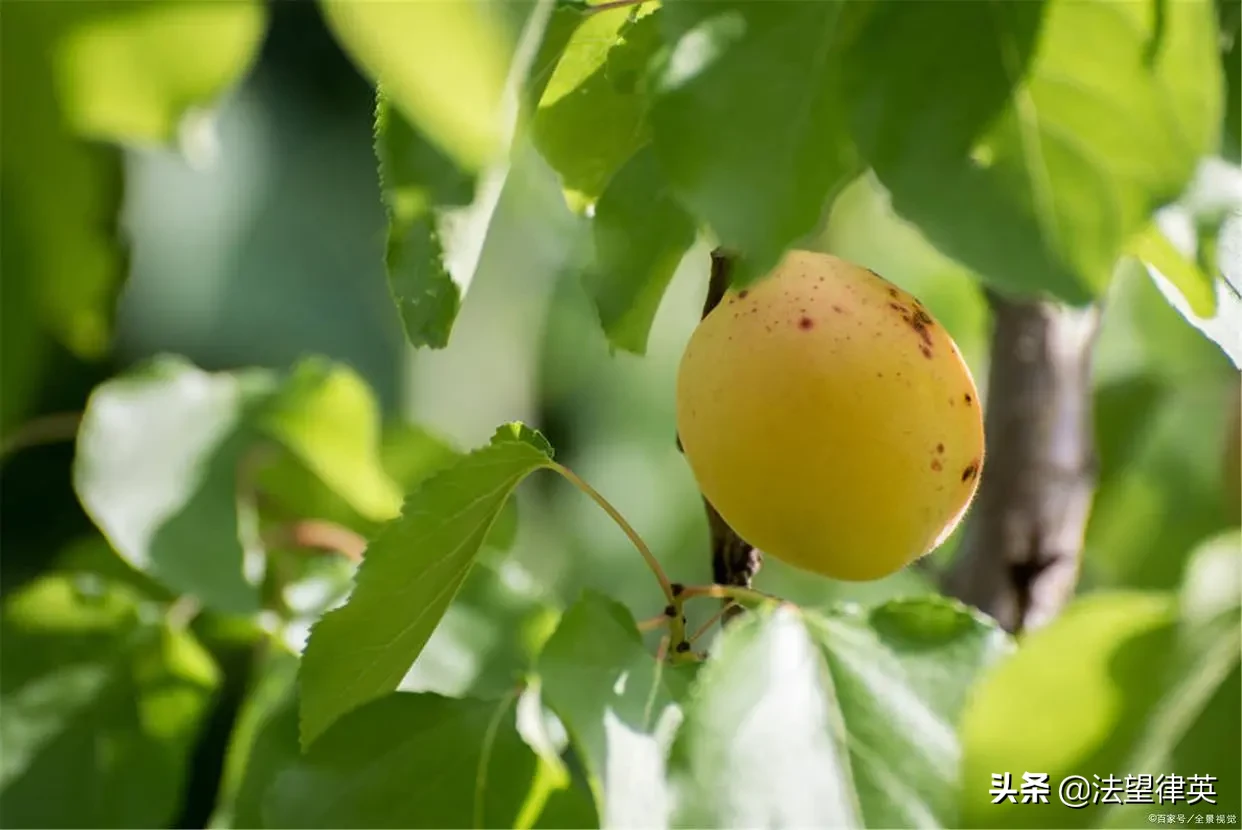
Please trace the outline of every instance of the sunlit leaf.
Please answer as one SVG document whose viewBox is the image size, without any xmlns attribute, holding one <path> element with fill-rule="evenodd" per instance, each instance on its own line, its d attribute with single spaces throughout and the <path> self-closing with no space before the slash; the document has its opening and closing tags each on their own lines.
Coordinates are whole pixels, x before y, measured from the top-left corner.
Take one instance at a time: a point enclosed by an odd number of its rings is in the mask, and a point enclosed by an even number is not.
<svg viewBox="0 0 1242 830">
<path fill-rule="evenodd" d="M 859 172 L 847 132 L 839 91 L 841 72 L 838 53 L 844 4 L 830 0 L 813 3 L 762 3 L 725 0 L 668 4 L 657 13 L 669 50 L 655 78 L 651 119 L 655 147 L 678 196 L 716 235 L 718 242 L 740 255 L 735 282 L 744 282 L 770 269 L 787 246 L 811 232 L 831 198 Z"/>
<path fill-rule="evenodd" d="M 180 358 L 162 357 L 96 388 L 88 403 L 79 433 L 73 471 L 74 486 L 84 508 L 127 562 L 177 591 L 190 594 L 218 608 L 242 613 L 257 610 L 258 597 L 253 562 L 244 570 L 245 555 L 238 518 L 237 485 L 239 466 L 252 439 L 247 427 L 247 411 L 273 390 L 274 378 L 261 370 L 237 375 L 205 373 Z"/>
<path fill-rule="evenodd" d="M 312 359 L 298 365 L 263 411 L 258 427 L 287 447 L 329 488 L 338 494 L 365 518 L 376 521 L 394 518 L 400 511 L 402 491 L 381 465 L 378 450 L 380 439 L 380 414 L 372 392 L 358 375 L 346 367 Z"/>
<path fill-rule="evenodd" d="M 1221 86 L 1211 2 L 1120 4 L 1106 1 L 1050 0 L 1020 4 L 876 5 L 850 49 L 850 94 L 855 133 L 862 151 L 892 195 L 897 212 L 915 223 L 939 248 L 1003 289 L 1028 292 L 1047 291 L 1071 302 L 1085 302 L 1103 290 L 1120 255 L 1158 207 L 1178 197 L 1198 162 L 1218 141 Z"/>
<path fill-rule="evenodd" d="M 302 742 L 307 746 L 341 715 L 396 688 L 423 648 L 467 576 L 475 556 L 513 489 L 530 473 L 549 464 L 551 449 L 541 435 L 517 424 L 499 428 L 491 443 L 427 480 L 408 495 L 401 517 L 391 522 L 369 546 L 347 605 L 326 614 L 312 631 L 300 671 Z"/>
<path fill-rule="evenodd" d="M 632 9 L 618 8 L 592 14 L 575 32 L 549 81 L 532 124 L 534 144 L 560 176 L 573 206 L 580 207 L 598 199 L 612 176 L 625 161 L 651 137 L 646 118 L 645 75 L 647 66 L 661 45 L 658 13 L 652 14 L 652 3 Z"/>
<path fill-rule="evenodd" d="M 585 766 L 602 827 L 665 827 L 671 807 L 664 774 L 667 750 L 681 720 L 678 700 L 685 693 L 687 677 L 656 661 L 643 644 L 630 613 L 621 605 L 590 591 L 564 614 L 558 629 L 545 646 L 535 669 L 542 679 L 543 699 L 562 721 Z"/>
<path fill-rule="evenodd" d="M 693 220 L 673 198 L 657 158 L 651 148 L 645 148 L 626 163 L 611 181 L 597 205 L 593 222 L 594 258 L 588 272 L 587 281 L 606 333 L 614 346 L 639 354 L 645 353 L 650 329 L 666 289 L 682 259 L 695 240 L 696 228 Z"/>
<path fill-rule="evenodd" d="M 955 826 L 960 752 L 955 730 L 975 677 L 1011 649 L 1008 639 L 995 623 L 940 597 L 885 602 L 866 612 L 850 608 L 798 613 L 789 608 L 760 612 L 728 631 L 700 678 L 679 740 L 676 768 L 682 782 L 680 826 Z"/>
<path fill-rule="evenodd" d="M 506 141 L 501 106 L 512 48 L 504 23 L 480 0 L 424 0 L 408 3 L 385 2 L 362 3 L 351 0 L 320 0 L 326 19 L 347 51 L 392 97 L 401 111 L 444 152 L 468 170 L 477 170 L 494 161 Z"/>
</svg>

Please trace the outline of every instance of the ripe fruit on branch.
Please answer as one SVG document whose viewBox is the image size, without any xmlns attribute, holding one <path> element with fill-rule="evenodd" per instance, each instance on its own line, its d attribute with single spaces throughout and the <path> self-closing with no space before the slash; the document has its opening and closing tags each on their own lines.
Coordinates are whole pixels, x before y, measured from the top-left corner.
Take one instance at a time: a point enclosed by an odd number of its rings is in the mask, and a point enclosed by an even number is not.
<svg viewBox="0 0 1242 830">
<path fill-rule="evenodd" d="M 682 358 L 677 383 L 677 425 L 685 456 L 704 495 L 739 535 L 761 550 L 792 565 L 837 579 L 859 581 L 885 577 L 938 546 L 958 524 L 976 492 L 984 457 L 983 419 L 975 383 L 953 340 L 914 297 L 866 269 L 827 254 L 791 250 L 771 273 L 743 290 L 730 290 L 697 327 Z"/>
</svg>

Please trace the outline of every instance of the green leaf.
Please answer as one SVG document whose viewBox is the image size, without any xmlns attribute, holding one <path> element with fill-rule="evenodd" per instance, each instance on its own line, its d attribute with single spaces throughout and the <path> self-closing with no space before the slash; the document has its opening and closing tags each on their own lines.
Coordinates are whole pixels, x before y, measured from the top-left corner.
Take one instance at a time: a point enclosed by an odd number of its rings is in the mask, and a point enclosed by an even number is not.
<svg viewBox="0 0 1242 830">
<path fill-rule="evenodd" d="M 257 473 L 258 488 L 270 501 L 269 509 L 282 517 L 316 518 L 342 525 L 366 536 L 374 535 L 384 522 L 366 518 L 316 476 L 293 453 L 283 452 Z M 416 424 L 396 421 L 385 426 L 378 447 L 379 460 L 388 478 L 395 482 L 402 493 L 407 492 L 431 475 L 449 466 L 461 457 L 460 453 L 443 438 Z M 399 514 L 399 506 L 386 520 Z"/>
<path fill-rule="evenodd" d="M 1039 4 L 958 4 L 942 7 L 876 4 L 850 49 L 852 122 L 859 147 L 891 194 L 896 212 L 918 225 L 934 244 L 999 288 L 1019 292 L 1050 292 L 1070 302 L 1087 302 L 1105 287 L 1118 259 L 1157 207 L 1178 197 L 1200 157 L 1214 148 L 1219 132 L 1221 73 L 1215 57 L 1215 29 L 1210 2 L 1116 4 L 1107 0 L 1048 0 Z"/>
<path fill-rule="evenodd" d="M 300 760 L 296 687 L 296 675 L 299 663 L 296 656 L 273 643 L 270 653 L 261 666 L 261 674 L 249 691 L 234 724 L 227 751 L 218 800 L 209 827 L 262 828 L 262 800 L 268 788 L 280 772 Z"/>
<path fill-rule="evenodd" d="M 695 216 L 709 224 L 719 242 L 741 256 L 734 284 L 751 280 L 774 266 L 784 249 L 813 230 L 825 206 L 859 171 L 845 127 L 838 87 L 842 2 L 759 3 L 740 0 L 707 0 L 701 2 L 669 4 L 658 13 L 669 51 L 655 82 L 651 116 L 654 144 L 676 191 Z"/>
<path fill-rule="evenodd" d="M 237 469 L 251 440 L 246 423 L 248 411 L 275 387 L 268 373 L 209 374 L 179 358 L 161 357 L 97 387 L 87 403 L 78 437 L 73 469 L 73 485 L 84 508 L 115 549 L 130 564 L 177 591 L 192 595 L 221 610 L 248 614 L 259 607 L 255 578 L 245 570 L 237 501 Z"/>
<path fill-rule="evenodd" d="M 50 576 L 34 582 L 6 600 L 0 625 L 0 735 L 5 749 L 0 767 L 0 820 L 5 826 L 74 827 L 164 827 L 176 822 L 193 749 L 218 684 L 218 669 L 200 645 L 185 631 L 172 628 L 123 589 L 96 579 Z"/>
<path fill-rule="evenodd" d="M 771 611 L 759 610 L 728 630 L 699 678 L 674 754 L 672 780 L 678 785 L 679 807 L 675 827 L 808 827 L 813 826 L 862 827 L 862 810 L 852 781 L 845 734 L 840 721 L 832 681 L 802 619 L 790 606 Z"/>
<path fill-rule="evenodd" d="M 956 826 L 961 753 L 955 730 L 976 676 L 1012 650 L 1012 640 L 995 622 L 950 600 L 933 596 L 883 603 L 865 614 L 843 610 L 822 616 L 808 615 L 807 626 L 823 651 L 848 737 L 853 776 L 866 826 Z"/>
<path fill-rule="evenodd" d="M 116 296 L 128 265 L 125 249 L 114 236 L 121 199 L 121 155 L 116 148 L 84 142 L 83 138 L 149 142 L 171 140 L 186 110 L 203 107 L 240 78 L 254 57 L 265 26 L 264 5 L 246 0 L 236 2 L 111 0 L 91 3 L 20 3 L 6 9 L 0 53 L 5 134 L 0 156 L 4 193 L 3 289 L 6 297 L 6 353 L 16 344 L 37 350 L 44 348 L 35 333 L 40 327 L 81 358 L 99 359 L 107 348 Z M 5 361 L 5 389 L 21 367 Z M 13 319 L 26 321 L 22 332 L 7 332 Z"/>
<path fill-rule="evenodd" d="M 955 731 L 974 677 L 1010 649 L 1008 637 L 993 623 L 947 599 L 926 597 L 886 602 L 865 612 L 852 607 L 825 613 L 797 612 L 788 606 L 759 612 L 729 630 L 701 675 L 674 755 L 676 776 L 684 788 L 679 826 L 955 826 L 959 752 Z"/>
<path fill-rule="evenodd" d="M 435 207 L 470 205 L 475 183 L 404 118 L 382 90 L 377 95 L 375 148 L 379 164 L 381 190 L 388 214 L 389 223 L 385 262 L 391 291 L 410 344 L 438 348 L 446 346 L 465 286 L 459 287 L 449 271 L 436 222 Z"/>
<path fill-rule="evenodd" d="M 1185 768 L 1177 761 L 1191 758 L 1203 738 L 1218 743 L 1222 722 L 1202 723 L 1221 692 L 1238 700 L 1231 678 L 1236 672 L 1242 637 L 1235 609 L 1216 617 L 1206 636 L 1201 624 L 1177 619 L 1177 600 L 1170 594 L 1117 593 L 1091 594 L 1075 601 L 1057 620 L 1023 640 L 1022 648 L 982 681 L 972 697 L 961 731 L 965 752 L 963 805 L 965 826 L 1103 826 L 1123 817 L 1110 804 L 1091 803 L 1082 809 L 1069 809 L 1056 798 L 1058 785 L 1070 775 L 1124 778 L 1136 774 L 1218 774 L 1216 769 Z M 1020 788 L 1023 773 L 1048 773 L 1053 795 L 1047 805 L 991 804 L 994 776 L 1010 772 L 1012 788 Z M 1237 799 L 1237 775 L 1227 785 Z"/>
<path fill-rule="evenodd" d="M 372 392 L 361 378 L 348 367 L 310 358 L 296 366 L 277 394 L 265 407 L 258 426 L 263 431 L 283 444 L 325 484 L 365 518 L 375 521 L 393 519 L 400 511 L 402 491 L 382 467 L 377 449 L 380 441 L 380 413 Z"/>
<path fill-rule="evenodd" d="M 505 694 L 528 671 L 538 652 L 531 642 L 535 629 L 559 618 L 559 610 L 545 600 L 543 586 L 505 579 L 505 569 L 514 563 L 502 562 L 496 565 L 481 560 L 472 567 L 463 585 L 400 685 L 402 691 L 425 691 L 451 696 L 495 697 Z"/>
<path fill-rule="evenodd" d="M 412 3 L 360 3 L 349 0 L 319 0 L 327 22 L 344 48 L 369 76 L 385 89 L 400 111 L 445 154 L 471 172 L 493 162 L 507 141 L 500 110 L 513 49 L 503 20 L 482 0 L 428 0 Z"/>
<path fill-rule="evenodd" d="M 209 107 L 222 92 L 236 85 L 251 66 L 267 27 L 266 6 L 256 0 L 222 3 L 207 0 L 148 2 L 141 0 L 110 0 L 68 13 L 78 18 L 67 30 L 54 67 L 61 103 L 69 126 L 80 136 L 123 142 L 132 141 L 167 143 L 176 139 L 183 115 L 192 110 Z"/>
<path fill-rule="evenodd" d="M 447 698 L 431 694 L 394 693 L 371 702 L 343 717 L 312 744 L 300 761 L 280 774 L 265 799 L 264 824 L 269 827 L 511 827 L 533 782 L 537 759 L 515 730 L 514 693 L 498 701 Z"/>
<path fill-rule="evenodd" d="M 640 355 L 645 353 L 650 329 L 665 291 L 682 259 L 695 240 L 696 230 L 694 221 L 673 198 L 654 151 L 646 147 L 626 163 L 609 184 L 597 206 L 593 223 L 594 243 L 594 262 L 588 273 L 588 284 L 605 331 L 614 346 Z"/>
<path fill-rule="evenodd" d="M 1128 251 L 1150 269 L 1154 270 L 1175 287 L 1195 315 L 1210 316 L 1215 312 L 1216 299 L 1212 280 L 1198 265 L 1193 258 L 1187 258 L 1161 231 L 1158 225 L 1153 223 L 1131 241 Z"/>
<path fill-rule="evenodd" d="M 1144 260 L 1146 271 L 1169 303 L 1196 329 L 1219 346 L 1238 369 L 1242 369 L 1242 265 L 1242 205 L 1238 205 L 1223 222 L 1214 241 L 1221 274 L 1214 281 L 1203 275 L 1203 271 L 1175 248 L 1167 252 L 1164 258 L 1149 257 Z M 1211 303 L 1205 303 L 1200 295 L 1205 292 L 1210 295 Z M 1207 282 L 1207 289 L 1200 288 L 1200 282 Z"/>
<path fill-rule="evenodd" d="M 570 202 L 575 208 L 596 202 L 619 167 L 651 138 L 646 118 L 647 102 L 645 84 L 646 67 L 661 45 L 658 10 L 640 7 L 636 9 L 615 8 L 593 14 L 574 33 L 545 90 L 532 124 L 533 143 L 560 176 Z"/>
<path fill-rule="evenodd" d="M 407 497 L 402 516 L 388 525 L 370 545 L 356 576 L 354 591 L 346 605 L 325 615 L 312 631 L 300 671 L 302 743 L 305 747 L 342 715 L 361 704 L 395 690 L 423 648 L 467 576 L 476 555 L 509 495 L 527 475 L 551 463 L 551 448 L 541 435 L 517 423 L 500 427 L 489 445 L 473 452 L 448 469 L 428 479 Z"/>
<path fill-rule="evenodd" d="M 377 109 L 376 150 L 380 160 L 382 187 L 390 221 L 386 259 L 390 290 L 399 310 L 407 338 L 413 346 L 445 347 L 463 298 L 476 274 L 503 194 L 509 189 L 511 174 L 530 162 L 534 152 L 525 140 L 515 141 L 528 74 L 540 51 L 554 0 L 535 0 L 524 22 L 503 103 L 506 128 L 504 153 L 494 153 L 474 184 L 472 199 L 466 198 L 467 180 L 425 141 L 425 124 L 406 121 L 396 108 L 402 101 L 389 85 L 382 86 Z M 444 4 L 439 0 L 426 4 L 433 9 Z M 385 101 L 392 96 L 394 107 Z"/>
<path fill-rule="evenodd" d="M 602 826 L 665 827 L 671 804 L 663 773 L 669 744 L 681 720 L 677 701 L 686 693 L 686 676 L 659 662 L 645 648 L 628 609 L 596 592 L 587 592 L 563 615 L 560 625 L 544 647 L 537 663 L 544 703 L 561 719 L 584 766 Z"/>
</svg>

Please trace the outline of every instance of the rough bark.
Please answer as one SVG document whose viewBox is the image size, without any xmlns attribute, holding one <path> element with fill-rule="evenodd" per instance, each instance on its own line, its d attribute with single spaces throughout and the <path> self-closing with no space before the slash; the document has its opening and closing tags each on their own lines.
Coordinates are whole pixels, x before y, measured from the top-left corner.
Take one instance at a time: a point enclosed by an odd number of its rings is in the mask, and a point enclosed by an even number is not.
<svg viewBox="0 0 1242 830">
<path fill-rule="evenodd" d="M 966 520 L 959 552 L 941 585 L 945 592 L 984 611 L 1013 633 L 1034 629 L 1050 621 L 1073 595 L 1079 572 L 1083 539 L 1095 487 L 1095 459 L 1092 418 L 1091 357 L 1099 320 L 1099 306 L 1078 309 L 1041 301 L 1014 301 L 989 292 L 994 324 L 985 413 L 987 452 L 978 493 Z"/>
</svg>

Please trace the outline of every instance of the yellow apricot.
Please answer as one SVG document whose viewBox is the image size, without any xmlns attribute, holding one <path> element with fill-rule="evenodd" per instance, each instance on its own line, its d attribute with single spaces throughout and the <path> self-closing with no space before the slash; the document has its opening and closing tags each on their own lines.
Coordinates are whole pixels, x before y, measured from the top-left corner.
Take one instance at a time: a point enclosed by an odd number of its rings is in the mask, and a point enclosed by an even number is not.
<svg viewBox="0 0 1242 830">
<path fill-rule="evenodd" d="M 705 497 L 740 536 L 764 552 L 797 567 L 841 580 L 862 581 L 888 576 L 941 544 L 961 520 L 976 492 L 984 457 L 983 419 L 975 383 L 953 340 L 916 298 L 867 269 L 826 254 L 791 250 L 771 273 L 744 290 L 731 290 L 694 331 L 681 361 L 677 382 L 677 425 L 685 456 Z"/>
</svg>

